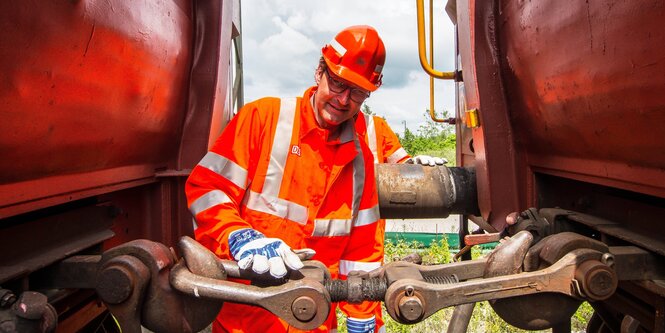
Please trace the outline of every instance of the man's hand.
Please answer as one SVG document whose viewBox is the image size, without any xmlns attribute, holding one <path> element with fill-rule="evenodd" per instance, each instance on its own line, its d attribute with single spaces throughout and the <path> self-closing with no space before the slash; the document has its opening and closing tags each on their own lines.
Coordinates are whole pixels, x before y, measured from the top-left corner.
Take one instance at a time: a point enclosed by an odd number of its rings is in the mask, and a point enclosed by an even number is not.
<svg viewBox="0 0 665 333">
<path fill-rule="evenodd" d="M 265 273 L 269 271 L 271 276 L 278 278 L 284 277 L 287 273 L 287 267 L 293 270 L 297 270 L 303 267 L 303 264 L 297 255 L 281 239 L 275 238 L 267 238 L 261 233 L 253 229 L 246 228 L 233 231 L 229 235 L 229 245 L 231 253 L 241 269 L 247 269 L 251 266 L 252 270 L 258 274 Z"/>
<path fill-rule="evenodd" d="M 347 331 L 350 333 L 371 333 L 375 332 L 376 322 L 375 317 L 364 319 L 360 319 L 349 317 L 347 319 Z"/>
<path fill-rule="evenodd" d="M 409 158 L 406 162 L 406 163 L 415 164 L 427 165 L 431 166 L 442 165 L 448 163 L 448 160 L 444 158 L 439 157 L 435 157 L 427 155 L 416 155 L 415 157 Z"/>
</svg>

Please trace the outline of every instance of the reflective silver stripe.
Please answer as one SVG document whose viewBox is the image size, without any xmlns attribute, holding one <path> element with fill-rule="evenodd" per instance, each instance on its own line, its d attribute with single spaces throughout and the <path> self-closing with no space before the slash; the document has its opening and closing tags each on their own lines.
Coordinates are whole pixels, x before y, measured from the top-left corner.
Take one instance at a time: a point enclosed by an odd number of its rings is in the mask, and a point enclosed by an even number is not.
<svg viewBox="0 0 665 333">
<path fill-rule="evenodd" d="M 295 114 L 296 98 L 289 98 L 287 99 L 281 99 L 279 115 L 274 136 L 272 141 L 272 145 L 269 164 L 266 173 L 266 177 L 263 185 L 262 196 L 269 198 L 278 198 L 284 173 L 284 169 L 290 149 Z"/>
<path fill-rule="evenodd" d="M 373 155 L 375 164 L 380 162 L 378 159 L 377 143 L 376 130 L 373 116 L 365 114 L 363 114 L 365 118 L 366 128 L 367 143 Z"/>
<path fill-rule="evenodd" d="M 368 272 L 380 267 L 382 263 L 378 262 L 362 262 L 356 261 L 340 260 L 339 267 L 339 273 L 342 275 L 348 275 L 349 272 L 354 271 L 361 271 Z"/>
<path fill-rule="evenodd" d="M 245 189 L 247 188 L 248 179 L 247 178 L 248 174 L 247 170 L 227 158 L 213 152 L 208 152 L 198 164 L 199 165 L 208 169 L 227 179 L 239 187 Z"/>
<path fill-rule="evenodd" d="M 381 326 L 378 330 L 377 333 L 386 333 L 386 329 L 385 326 Z"/>
<path fill-rule="evenodd" d="M 357 322 L 368 322 L 373 321 L 375 320 L 375 316 L 372 316 L 368 318 L 362 318 L 348 317 L 350 318 Z"/>
<path fill-rule="evenodd" d="M 336 52 L 340 54 L 340 57 L 343 57 L 347 51 L 345 47 L 340 44 L 335 38 L 333 38 L 330 43 L 330 44 Z"/>
<path fill-rule="evenodd" d="M 271 197 L 264 194 L 251 191 L 247 191 L 245 198 L 245 206 L 250 209 L 290 220 L 297 223 L 304 225 L 307 223 L 308 217 L 308 211 L 307 207 L 276 197 Z"/>
<path fill-rule="evenodd" d="M 198 225 L 195 218 L 192 218 L 193 227 L 193 231 L 194 230 L 198 228 Z"/>
<path fill-rule="evenodd" d="M 405 157 L 409 155 L 408 154 L 404 149 L 400 147 L 399 149 L 398 149 L 389 156 L 387 158 L 387 162 L 390 163 L 396 163 L 398 162 Z"/>
<path fill-rule="evenodd" d="M 321 237 L 346 236 L 350 235 L 351 227 L 351 219 L 314 219 L 314 228 L 312 236 Z"/>
<path fill-rule="evenodd" d="M 340 143 L 347 143 L 351 141 L 356 137 L 357 137 L 355 126 L 355 122 L 354 122 L 350 120 L 341 124 L 340 137 L 339 135 Z"/>
<path fill-rule="evenodd" d="M 308 211 L 307 207 L 279 198 L 284 171 L 290 148 L 295 116 L 296 116 L 296 104 L 297 100 L 294 98 L 280 100 L 280 109 L 277 123 L 273 139 L 269 164 L 266 172 L 266 176 L 261 194 L 253 191 L 248 191 L 245 196 L 244 201 L 247 208 L 290 220 L 303 225 L 307 223 L 308 215 Z"/>
<path fill-rule="evenodd" d="M 365 177 L 365 173 L 364 160 L 362 150 L 360 147 L 360 143 L 357 134 L 354 139 L 354 143 L 356 148 L 357 154 L 353 161 L 353 194 L 351 206 L 353 222 L 353 225 L 355 225 L 358 218 L 358 214 L 360 207 L 361 200 L 363 193 Z"/>
<path fill-rule="evenodd" d="M 226 194 L 220 190 L 211 190 L 194 201 L 190 206 L 190 212 L 195 216 L 204 211 L 212 207 L 220 204 L 233 202 Z"/>
<path fill-rule="evenodd" d="M 368 209 L 361 210 L 359 211 L 357 220 L 355 222 L 355 226 L 362 226 L 371 224 L 376 222 L 380 217 L 379 210 L 379 206 L 377 205 Z"/>
</svg>

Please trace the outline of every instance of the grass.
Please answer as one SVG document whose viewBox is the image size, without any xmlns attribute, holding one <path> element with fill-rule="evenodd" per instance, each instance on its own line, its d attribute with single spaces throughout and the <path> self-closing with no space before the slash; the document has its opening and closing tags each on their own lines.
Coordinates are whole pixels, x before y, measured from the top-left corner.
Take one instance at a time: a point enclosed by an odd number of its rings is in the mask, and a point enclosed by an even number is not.
<svg viewBox="0 0 665 333">
<path fill-rule="evenodd" d="M 385 262 L 391 262 L 417 251 L 423 259 L 423 265 L 429 265 L 447 263 L 451 261 L 452 256 L 446 240 L 442 239 L 428 248 L 423 248 L 416 242 L 408 242 L 400 241 L 394 242 L 386 242 L 385 251 Z M 386 332 L 420 332 L 424 333 L 433 332 L 443 332 L 448 327 L 453 311 L 453 307 L 443 309 L 419 323 L 412 325 L 399 324 L 390 317 L 383 306 L 383 318 L 385 322 Z M 481 302 L 476 304 L 471 320 L 468 327 L 468 332 L 511 332 L 529 332 L 509 325 L 494 312 L 488 302 Z M 585 301 L 571 319 L 571 326 L 572 332 L 585 332 L 587 323 L 594 311 Z M 338 332 L 343 333 L 347 332 L 345 323 L 346 319 L 338 312 Z M 471 252 L 474 259 L 483 255 L 475 246 Z M 551 332 L 551 330 L 546 330 L 538 332 Z"/>
</svg>

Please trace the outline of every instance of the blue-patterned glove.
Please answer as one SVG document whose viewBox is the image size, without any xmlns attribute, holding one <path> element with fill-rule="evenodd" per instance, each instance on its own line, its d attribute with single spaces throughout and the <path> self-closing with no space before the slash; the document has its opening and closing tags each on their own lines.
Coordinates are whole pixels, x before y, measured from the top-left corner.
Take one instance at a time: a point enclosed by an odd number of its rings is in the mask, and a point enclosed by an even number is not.
<svg viewBox="0 0 665 333">
<path fill-rule="evenodd" d="M 375 317 L 363 319 L 348 317 L 347 320 L 347 329 L 348 333 L 374 333 L 376 326 L 376 321 Z"/>
<path fill-rule="evenodd" d="M 267 238 L 261 233 L 253 229 L 246 228 L 233 231 L 229 235 L 228 243 L 231 253 L 241 269 L 247 269 L 251 266 L 254 272 L 261 274 L 269 271 L 271 276 L 278 278 L 284 277 L 287 273 L 286 265 L 293 270 L 297 270 L 303 267 L 303 264 L 298 256 L 281 240 L 277 238 Z"/>
</svg>

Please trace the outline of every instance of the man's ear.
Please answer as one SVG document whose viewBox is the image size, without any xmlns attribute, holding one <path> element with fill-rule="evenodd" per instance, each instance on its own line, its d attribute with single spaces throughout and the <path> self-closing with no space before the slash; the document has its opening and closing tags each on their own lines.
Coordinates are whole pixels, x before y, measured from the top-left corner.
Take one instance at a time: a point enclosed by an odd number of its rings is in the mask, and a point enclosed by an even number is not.
<svg viewBox="0 0 665 333">
<path fill-rule="evenodd" d="M 316 70 L 314 74 L 315 74 L 314 78 L 317 86 L 319 85 L 323 74 L 323 70 L 320 65 Z"/>
</svg>

